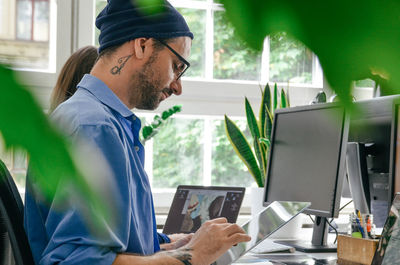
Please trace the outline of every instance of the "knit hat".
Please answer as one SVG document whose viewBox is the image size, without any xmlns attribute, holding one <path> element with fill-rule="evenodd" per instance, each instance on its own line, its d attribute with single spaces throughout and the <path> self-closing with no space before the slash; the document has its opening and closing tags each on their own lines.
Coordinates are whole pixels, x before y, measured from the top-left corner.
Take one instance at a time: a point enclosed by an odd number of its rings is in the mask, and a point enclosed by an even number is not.
<svg viewBox="0 0 400 265">
<path fill-rule="evenodd" d="M 106 48 L 112 46 L 119 45 L 131 40 L 142 37 L 159 39 L 172 38 L 186 36 L 193 39 L 194 37 L 182 15 L 167 1 L 163 0 L 161 6 L 162 12 L 160 13 L 147 15 L 146 7 L 137 7 L 135 0 L 109 0 L 106 6 L 96 18 L 96 27 L 100 30 L 99 43 L 99 53 Z"/>
</svg>

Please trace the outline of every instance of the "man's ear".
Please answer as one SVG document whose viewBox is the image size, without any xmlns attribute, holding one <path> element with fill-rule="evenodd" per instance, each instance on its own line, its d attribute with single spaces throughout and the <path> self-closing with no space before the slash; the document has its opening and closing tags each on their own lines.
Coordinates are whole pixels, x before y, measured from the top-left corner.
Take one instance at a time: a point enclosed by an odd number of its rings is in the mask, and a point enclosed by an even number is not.
<svg viewBox="0 0 400 265">
<path fill-rule="evenodd" d="M 137 38 L 133 40 L 132 39 L 133 49 L 135 56 L 139 59 L 144 59 L 149 52 L 149 49 L 152 44 L 151 40 L 148 38 Z"/>
</svg>

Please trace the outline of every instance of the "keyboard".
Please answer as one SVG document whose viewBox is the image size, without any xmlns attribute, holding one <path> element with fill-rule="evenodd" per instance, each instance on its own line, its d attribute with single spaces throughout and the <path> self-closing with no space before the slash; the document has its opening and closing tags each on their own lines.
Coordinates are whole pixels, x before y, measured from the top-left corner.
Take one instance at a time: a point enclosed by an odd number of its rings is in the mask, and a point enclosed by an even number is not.
<svg viewBox="0 0 400 265">
<path fill-rule="evenodd" d="M 258 254 L 270 253 L 283 252 L 287 252 L 291 253 L 295 252 L 295 248 L 277 243 L 275 243 L 270 239 L 266 239 L 263 241 L 250 251 L 253 252 L 251 253 Z"/>
</svg>

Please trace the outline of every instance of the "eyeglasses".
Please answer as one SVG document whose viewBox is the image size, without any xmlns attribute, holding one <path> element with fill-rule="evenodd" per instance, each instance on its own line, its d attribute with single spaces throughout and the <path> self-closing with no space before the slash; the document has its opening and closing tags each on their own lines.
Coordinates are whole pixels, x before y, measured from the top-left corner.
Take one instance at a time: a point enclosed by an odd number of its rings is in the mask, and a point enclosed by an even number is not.
<svg viewBox="0 0 400 265">
<path fill-rule="evenodd" d="M 171 47 L 165 42 L 161 40 L 157 39 L 157 41 L 158 41 L 165 46 L 174 54 L 178 57 L 178 58 L 183 64 L 185 68 L 182 70 L 177 70 L 181 72 L 178 75 L 176 80 L 179 80 L 182 76 L 187 70 L 190 66 L 190 63 L 186 60 L 178 53 Z"/>
</svg>

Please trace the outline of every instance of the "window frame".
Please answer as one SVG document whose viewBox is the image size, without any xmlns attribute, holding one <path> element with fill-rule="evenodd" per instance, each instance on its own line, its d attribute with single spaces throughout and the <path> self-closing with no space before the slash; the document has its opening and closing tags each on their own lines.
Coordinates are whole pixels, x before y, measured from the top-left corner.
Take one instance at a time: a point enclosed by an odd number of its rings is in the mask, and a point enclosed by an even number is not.
<svg viewBox="0 0 400 265">
<path fill-rule="evenodd" d="M 16 0 L 16 7 L 15 26 L 15 39 L 21 41 L 37 42 L 41 42 L 43 41 L 38 41 L 34 39 L 35 31 L 34 33 L 35 23 L 35 4 L 39 2 L 47 2 L 49 5 L 49 9 L 50 7 L 50 1 L 48 0 Z M 30 34 L 30 38 L 28 39 L 19 38 L 18 35 L 18 2 L 23 2 L 21 1 L 26 1 L 31 3 L 32 8 L 31 17 Z M 49 27 L 50 29 L 50 24 Z M 49 35 L 48 38 L 49 40 Z"/>
</svg>

